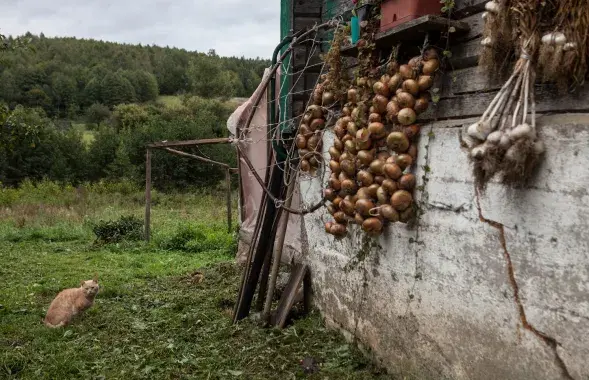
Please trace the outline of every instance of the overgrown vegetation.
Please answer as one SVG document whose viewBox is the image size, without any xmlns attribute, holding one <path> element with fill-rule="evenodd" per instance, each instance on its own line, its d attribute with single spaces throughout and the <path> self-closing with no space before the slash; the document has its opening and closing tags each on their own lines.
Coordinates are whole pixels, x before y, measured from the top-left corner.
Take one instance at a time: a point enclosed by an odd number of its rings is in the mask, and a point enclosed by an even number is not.
<svg viewBox="0 0 589 380">
<path fill-rule="evenodd" d="M 224 220 L 223 200 L 209 194 L 154 193 L 153 220 L 153 243 L 125 242 L 95 246 L 91 225 L 100 220 L 116 220 L 125 215 L 141 216 L 143 210 L 141 189 L 131 183 L 97 183 L 82 188 L 62 187 L 52 182 L 43 182 L 36 187 L 26 181 L 19 189 L 5 188 L 0 191 L 0 320 L 0 378 L 38 379 L 119 378 L 133 379 L 154 378 L 268 379 L 305 377 L 298 362 L 309 355 L 323 363 L 319 372 L 307 377 L 318 379 L 372 379 L 380 377 L 357 350 L 344 342 L 339 334 L 326 330 L 317 314 L 296 321 L 285 330 L 263 329 L 248 319 L 237 325 L 231 325 L 230 315 L 239 283 L 239 270 L 231 261 L 234 256 L 235 239 L 218 220 Z M 63 288 L 76 286 L 82 278 L 91 278 L 94 272 L 98 273 L 101 290 L 93 307 L 67 329 L 48 329 L 40 323 L 53 297 Z"/>
</svg>

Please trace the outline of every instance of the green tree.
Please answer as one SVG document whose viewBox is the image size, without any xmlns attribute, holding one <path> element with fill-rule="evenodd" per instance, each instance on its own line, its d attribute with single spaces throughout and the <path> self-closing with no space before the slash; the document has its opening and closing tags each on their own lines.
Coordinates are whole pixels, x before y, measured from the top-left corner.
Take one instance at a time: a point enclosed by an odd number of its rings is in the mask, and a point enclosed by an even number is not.
<svg viewBox="0 0 589 380">
<path fill-rule="evenodd" d="M 57 109 L 58 114 L 62 111 L 66 111 L 68 107 L 76 102 L 77 84 L 75 80 L 71 77 L 68 77 L 62 73 L 57 72 L 52 75 L 51 82 L 51 87 L 53 91 L 53 100 L 54 105 Z"/>
<path fill-rule="evenodd" d="M 111 117 L 111 113 L 108 107 L 100 103 L 93 103 L 86 111 L 86 118 L 87 122 L 95 124 L 98 128 L 101 123 Z"/>
<path fill-rule="evenodd" d="M 82 103 L 85 105 L 89 105 L 102 102 L 101 85 L 100 80 L 95 77 L 93 77 L 86 85 L 83 92 Z"/>
<path fill-rule="evenodd" d="M 132 85 L 119 71 L 114 73 L 110 73 L 105 76 L 101 83 L 101 93 L 104 103 L 110 107 L 113 107 L 118 104 L 127 103 L 131 103 L 135 101 L 135 93 Z"/>
</svg>

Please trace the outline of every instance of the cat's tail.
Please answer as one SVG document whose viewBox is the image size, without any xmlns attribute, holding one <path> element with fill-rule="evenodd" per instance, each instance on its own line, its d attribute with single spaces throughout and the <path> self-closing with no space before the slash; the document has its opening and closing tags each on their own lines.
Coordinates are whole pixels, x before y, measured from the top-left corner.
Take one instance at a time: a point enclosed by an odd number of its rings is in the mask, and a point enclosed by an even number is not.
<svg viewBox="0 0 589 380">
<path fill-rule="evenodd" d="M 44 319 L 41 321 L 45 324 L 44 325 L 50 328 L 59 328 L 65 326 L 65 322 L 63 322 L 63 321 L 55 325 L 54 325 L 50 323 L 45 319 Z"/>
</svg>

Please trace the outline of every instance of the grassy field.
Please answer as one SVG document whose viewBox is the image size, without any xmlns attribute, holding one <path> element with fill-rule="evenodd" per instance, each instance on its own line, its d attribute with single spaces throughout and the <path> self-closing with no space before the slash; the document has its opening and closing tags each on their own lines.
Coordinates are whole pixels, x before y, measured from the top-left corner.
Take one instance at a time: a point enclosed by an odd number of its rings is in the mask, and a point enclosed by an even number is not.
<svg viewBox="0 0 589 380">
<path fill-rule="evenodd" d="M 250 319 L 233 326 L 229 321 L 239 282 L 239 269 L 234 265 L 235 233 L 228 233 L 224 221 L 223 200 L 207 194 L 154 194 L 152 243 L 129 241 L 105 245 L 95 245 L 92 224 L 100 220 L 114 220 L 123 215 L 142 216 L 142 191 L 131 184 L 99 184 L 83 188 L 62 188 L 50 182 L 36 187 L 28 183 L 18 190 L 0 189 L 0 378 L 45 379 L 280 379 L 303 378 L 326 379 L 364 379 L 381 378 L 356 349 L 345 343 L 339 334 L 326 330 L 317 313 L 298 320 L 282 331 L 260 328 Z M 41 321 L 53 297 L 63 288 L 77 286 L 80 280 L 90 278 L 96 272 L 102 287 L 93 306 L 69 328 L 55 330 L 44 327 Z M 303 374 L 298 361 L 306 356 L 313 356 L 322 362 L 320 371 L 313 375 Z"/>
</svg>

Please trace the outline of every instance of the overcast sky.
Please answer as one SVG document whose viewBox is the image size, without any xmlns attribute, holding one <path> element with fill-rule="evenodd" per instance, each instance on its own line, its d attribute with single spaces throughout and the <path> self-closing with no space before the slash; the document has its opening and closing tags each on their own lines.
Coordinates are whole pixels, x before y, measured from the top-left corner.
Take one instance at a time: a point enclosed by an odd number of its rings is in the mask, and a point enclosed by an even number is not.
<svg viewBox="0 0 589 380">
<path fill-rule="evenodd" d="M 212 48 L 220 55 L 228 55 L 269 58 L 279 41 L 280 29 L 280 0 L 274 0 L 106 0 L 0 0 L 0 33 L 7 35 L 19 35 L 29 31 L 34 34 L 43 33 L 47 36 L 71 36 L 119 42 L 165 45 L 204 52 Z"/>
</svg>

